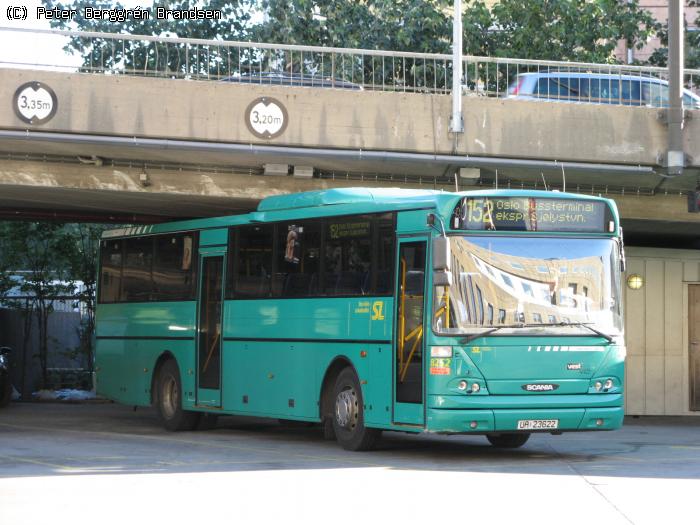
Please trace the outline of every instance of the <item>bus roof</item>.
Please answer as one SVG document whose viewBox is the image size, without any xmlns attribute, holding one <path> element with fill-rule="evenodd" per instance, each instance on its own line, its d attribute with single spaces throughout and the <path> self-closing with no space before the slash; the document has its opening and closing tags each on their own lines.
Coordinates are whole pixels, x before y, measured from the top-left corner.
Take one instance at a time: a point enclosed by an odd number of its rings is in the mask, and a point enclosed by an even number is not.
<svg viewBox="0 0 700 525">
<path fill-rule="evenodd" d="M 261 200 L 258 206 L 258 211 L 273 211 L 343 204 L 377 203 L 394 204 L 404 204 L 419 201 L 434 201 L 436 195 L 453 194 L 436 190 L 421 190 L 390 188 L 341 188 L 271 196 Z"/>
<path fill-rule="evenodd" d="M 271 222 L 288 219 L 309 218 L 327 216 L 398 211 L 425 208 L 436 208 L 440 213 L 449 214 L 460 199 L 467 196 L 474 197 L 488 196 L 497 197 L 531 197 L 607 201 L 617 219 L 617 209 L 614 202 L 602 197 L 567 193 L 555 191 L 529 190 L 498 190 L 490 189 L 471 191 L 454 192 L 413 189 L 350 187 L 271 196 L 260 200 L 256 211 L 244 214 L 204 218 L 110 230 L 103 232 L 103 238 L 109 238 L 221 227 L 250 223 Z"/>
</svg>

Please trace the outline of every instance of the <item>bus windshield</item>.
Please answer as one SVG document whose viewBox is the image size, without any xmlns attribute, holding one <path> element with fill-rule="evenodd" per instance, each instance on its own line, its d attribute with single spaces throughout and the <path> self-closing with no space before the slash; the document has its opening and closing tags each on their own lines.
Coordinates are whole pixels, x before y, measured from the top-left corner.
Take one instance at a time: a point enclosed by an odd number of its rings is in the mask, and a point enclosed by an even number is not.
<svg viewBox="0 0 700 525">
<path fill-rule="evenodd" d="M 434 297 L 434 330 L 442 335 L 473 334 L 485 329 L 502 326 L 497 333 L 527 333 L 538 334 L 547 333 L 581 335 L 598 331 L 608 335 L 619 335 L 623 332 L 618 247 L 616 240 L 606 239 L 461 236 L 450 236 L 453 280 L 451 287 L 436 287 Z"/>
</svg>

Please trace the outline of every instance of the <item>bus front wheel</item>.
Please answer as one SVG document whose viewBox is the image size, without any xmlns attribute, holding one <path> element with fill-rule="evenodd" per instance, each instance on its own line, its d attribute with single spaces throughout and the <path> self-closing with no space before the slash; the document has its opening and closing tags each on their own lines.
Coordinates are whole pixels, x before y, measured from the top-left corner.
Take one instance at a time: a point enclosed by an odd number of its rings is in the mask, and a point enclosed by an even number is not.
<svg viewBox="0 0 700 525">
<path fill-rule="evenodd" d="M 166 429 L 171 431 L 192 430 L 196 428 L 199 422 L 201 414 L 196 412 L 188 411 L 182 409 L 182 387 L 180 377 L 179 369 L 176 362 L 171 359 L 163 363 L 158 372 L 156 383 L 156 389 L 154 399 L 159 418 Z"/>
<path fill-rule="evenodd" d="M 530 437 L 530 433 L 506 433 L 502 434 L 489 434 L 486 436 L 489 442 L 494 446 L 498 448 L 518 448 L 524 445 Z"/>
<path fill-rule="evenodd" d="M 333 409 L 333 428 L 337 441 L 344 449 L 354 451 L 370 450 L 374 447 L 381 431 L 377 429 L 372 429 L 365 427 L 362 393 L 358 379 L 354 371 L 350 368 L 346 368 L 341 371 L 336 380 L 333 395 L 334 402 Z"/>
</svg>

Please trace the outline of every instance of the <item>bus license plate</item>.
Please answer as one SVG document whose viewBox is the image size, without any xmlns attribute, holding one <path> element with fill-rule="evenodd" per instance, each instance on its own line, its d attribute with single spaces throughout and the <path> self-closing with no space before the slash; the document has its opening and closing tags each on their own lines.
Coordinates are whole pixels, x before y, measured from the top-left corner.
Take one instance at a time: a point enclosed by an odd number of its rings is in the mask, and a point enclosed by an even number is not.
<svg viewBox="0 0 700 525">
<path fill-rule="evenodd" d="M 551 429 L 557 429 L 559 421 L 555 419 L 550 419 L 548 420 L 518 420 L 517 425 L 517 430 L 528 430 Z"/>
</svg>

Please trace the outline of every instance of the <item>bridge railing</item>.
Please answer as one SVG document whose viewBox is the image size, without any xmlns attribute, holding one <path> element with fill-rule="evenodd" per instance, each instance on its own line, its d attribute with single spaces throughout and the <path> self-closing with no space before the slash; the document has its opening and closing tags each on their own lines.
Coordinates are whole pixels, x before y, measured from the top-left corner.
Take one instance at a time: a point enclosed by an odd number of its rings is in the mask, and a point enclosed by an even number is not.
<svg viewBox="0 0 700 525">
<path fill-rule="evenodd" d="M 0 59 L 0 66 L 58 69 L 83 73 L 161 77 L 166 78 L 344 89 L 446 94 L 451 91 L 452 77 L 451 55 L 326 47 L 225 41 L 173 37 L 0 27 L 0 35 L 7 33 L 31 38 L 52 52 L 36 51 L 35 57 L 56 56 L 56 49 L 64 49 L 74 55 L 70 64 L 46 63 L 42 58 L 13 60 L 4 53 Z M 665 68 L 629 65 L 547 61 L 488 57 L 464 56 L 464 93 L 496 97 L 509 96 L 585 102 L 662 107 L 669 104 L 662 94 L 668 73 Z M 530 92 L 516 90 L 525 73 L 536 73 L 540 80 Z M 700 90 L 700 70 L 685 70 L 685 86 L 690 90 Z M 635 85 L 650 85 L 648 97 L 625 93 L 625 89 L 634 90 Z M 564 77 L 586 79 L 578 82 L 560 81 Z M 631 82 L 638 77 L 642 82 Z"/>
</svg>

